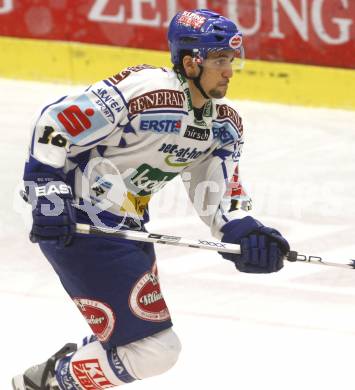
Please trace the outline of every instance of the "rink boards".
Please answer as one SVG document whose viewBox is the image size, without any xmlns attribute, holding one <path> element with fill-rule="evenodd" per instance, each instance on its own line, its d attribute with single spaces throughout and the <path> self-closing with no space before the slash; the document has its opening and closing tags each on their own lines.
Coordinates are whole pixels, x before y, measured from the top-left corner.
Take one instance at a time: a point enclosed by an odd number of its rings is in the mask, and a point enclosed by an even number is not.
<svg viewBox="0 0 355 390">
<path fill-rule="evenodd" d="M 144 63 L 160 66 L 170 66 L 169 52 L 80 43 L 0 37 L 0 48 L 2 55 L 2 60 L 0 64 L 0 77 L 41 81 L 54 81 L 64 83 L 85 84 L 90 83 L 117 73 L 126 67 Z M 347 69 L 300 65 L 285 63 L 247 60 L 244 67 L 230 83 L 229 97 L 233 99 L 242 99 L 320 107 L 355 109 L 355 70 Z"/>
</svg>

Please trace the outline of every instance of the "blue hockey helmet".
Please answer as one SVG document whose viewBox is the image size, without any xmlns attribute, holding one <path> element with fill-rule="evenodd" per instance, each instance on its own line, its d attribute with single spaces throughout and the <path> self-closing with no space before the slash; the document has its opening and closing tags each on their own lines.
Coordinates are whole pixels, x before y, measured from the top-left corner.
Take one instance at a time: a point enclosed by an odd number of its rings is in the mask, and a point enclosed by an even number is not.
<svg viewBox="0 0 355 390">
<path fill-rule="evenodd" d="M 199 56 L 202 60 L 207 58 L 207 54 L 211 51 L 228 50 L 235 50 L 243 57 L 242 34 L 238 29 L 235 23 L 229 19 L 215 12 L 204 9 L 197 9 L 190 11 L 183 11 L 176 14 L 171 21 L 168 30 L 168 41 L 171 54 L 171 60 L 173 64 L 178 65 L 181 60 L 180 55 L 183 50 L 191 50 L 195 55 Z"/>
</svg>

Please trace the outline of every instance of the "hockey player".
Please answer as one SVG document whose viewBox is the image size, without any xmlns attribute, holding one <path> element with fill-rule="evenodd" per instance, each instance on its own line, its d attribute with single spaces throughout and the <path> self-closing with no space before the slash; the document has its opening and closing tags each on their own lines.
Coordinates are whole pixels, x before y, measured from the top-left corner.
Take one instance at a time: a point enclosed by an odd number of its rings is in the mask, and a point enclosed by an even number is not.
<svg viewBox="0 0 355 390">
<path fill-rule="evenodd" d="M 163 373 L 174 365 L 180 352 L 180 343 L 172 328 L 171 318 L 160 288 L 153 245 L 140 242 L 75 234 L 75 222 L 142 230 L 148 219 L 148 203 L 151 197 L 175 176 L 183 175 L 188 193 L 203 221 L 210 226 L 213 235 L 226 242 L 239 243 L 243 249 L 241 255 L 221 254 L 234 263 L 237 269 L 244 272 L 269 273 L 282 269 L 284 256 L 289 250 L 289 245 L 279 232 L 261 223 L 248 214 L 250 203 L 239 182 L 237 168 L 243 141 L 243 128 L 241 118 L 231 102 L 224 98 L 235 66 L 243 56 L 242 35 L 233 22 L 218 14 L 207 10 L 181 11 L 170 22 L 168 34 L 173 70 L 145 65 L 131 67 L 89 87 L 81 94 L 63 97 L 45 106 L 35 124 L 24 176 L 28 199 L 32 205 L 33 224 L 29 239 L 37 243 L 59 277 L 62 284 L 90 326 L 94 334 L 78 349 L 72 344 L 68 344 L 43 364 L 33 367 L 13 379 L 13 389 L 18 390 L 76 390 L 109 388 Z M 204 182 L 207 189 L 202 195 L 198 192 Z"/>
</svg>

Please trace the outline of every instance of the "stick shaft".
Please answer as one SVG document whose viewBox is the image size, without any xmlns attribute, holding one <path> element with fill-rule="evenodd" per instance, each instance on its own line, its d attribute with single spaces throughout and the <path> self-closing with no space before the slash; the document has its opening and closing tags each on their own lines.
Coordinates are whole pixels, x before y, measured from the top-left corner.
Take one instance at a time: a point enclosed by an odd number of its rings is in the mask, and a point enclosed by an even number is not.
<svg viewBox="0 0 355 390">
<path fill-rule="evenodd" d="M 290 259 L 290 255 L 288 259 L 290 261 L 295 261 L 308 263 L 322 265 L 329 266 L 346 269 L 354 269 L 355 267 L 355 260 L 351 260 L 350 259 L 348 263 L 340 263 L 336 262 L 324 261 L 321 257 L 317 256 L 308 256 L 297 254 L 297 258 L 295 259 Z"/>
<path fill-rule="evenodd" d="M 232 253 L 240 253 L 240 246 L 236 244 L 231 244 L 213 240 L 193 239 L 175 236 L 144 232 L 140 231 L 122 230 L 111 228 L 98 227 L 85 224 L 76 224 L 76 232 L 84 234 L 93 234 L 103 236 L 112 236 L 121 238 L 131 240 L 155 243 L 178 246 L 185 247 L 198 248 L 216 251 Z"/>
<path fill-rule="evenodd" d="M 240 246 L 236 244 L 225 243 L 220 241 L 201 239 L 193 239 L 176 236 L 167 235 L 129 230 L 123 230 L 112 228 L 92 226 L 87 224 L 78 224 L 76 226 L 76 233 L 89 234 L 108 237 L 116 237 L 130 240 L 147 242 L 163 244 L 183 247 L 187 247 L 203 249 L 221 252 L 240 254 L 241 253 Z M 295 251 L 290 251 L 286 258 L 289 262 L 296 262 L 294 261 L 330 266 L 339 268 L 354 269 L 355 267 L 355 261 L 351 260 L 347 263 L 340 263 L 325 261 L 320 257 L 316 256 L 308 256 L 300 255 Z"/>
</svg>

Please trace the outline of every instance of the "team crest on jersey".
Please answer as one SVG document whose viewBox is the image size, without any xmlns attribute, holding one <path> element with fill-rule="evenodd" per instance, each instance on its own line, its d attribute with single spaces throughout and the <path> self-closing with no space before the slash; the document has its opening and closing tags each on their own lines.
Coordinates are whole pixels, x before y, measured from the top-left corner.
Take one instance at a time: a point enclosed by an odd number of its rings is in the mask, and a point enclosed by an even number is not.
<svg viewBox="0 0 355 390">
<path fill-rule="evenodd" d="M 116 320 L 114 312 L 108 304 L 98 301 L 85 298 L 74 298 L 73 300 L 91 328 L 99 340 L 99 341 L 103 342 L 107 341 L 113 332 Z"/>
<path fill-rule="evenodd" d="M 136 283 L 131 291 L 129 299 L 129 305 L 130 309 L 135 316 L 144 320 L 156 322 L 161 322 L 170 319 L 170 314 L 160 289 L 160 287 L 156 264 L 154 263 L 152 270 L 145 273 Z"/>
</svg>

